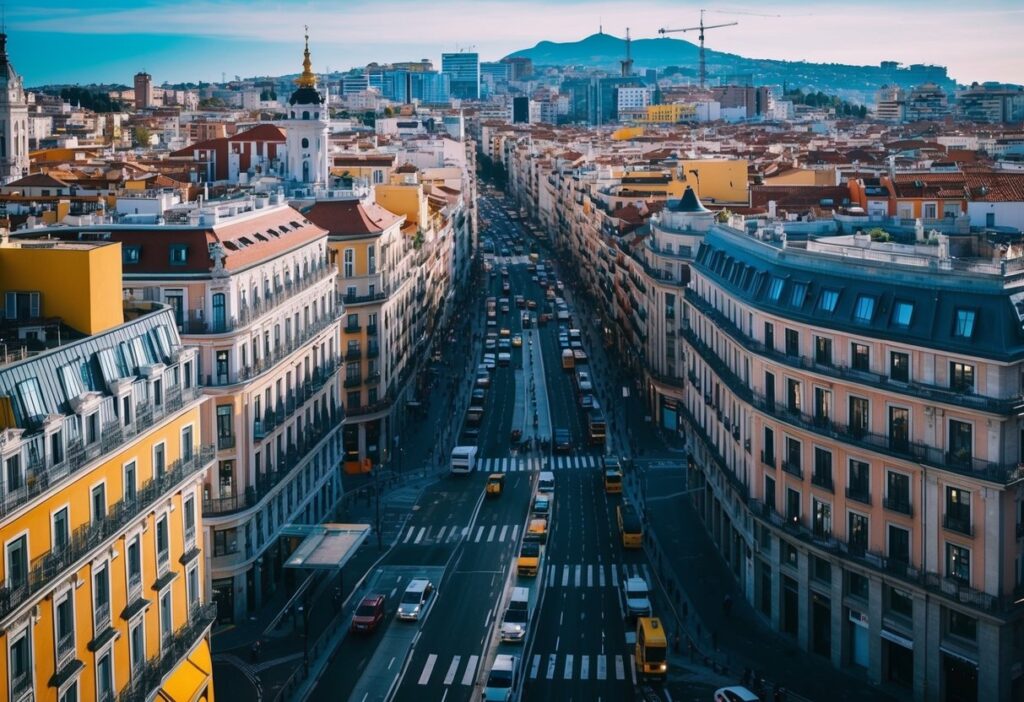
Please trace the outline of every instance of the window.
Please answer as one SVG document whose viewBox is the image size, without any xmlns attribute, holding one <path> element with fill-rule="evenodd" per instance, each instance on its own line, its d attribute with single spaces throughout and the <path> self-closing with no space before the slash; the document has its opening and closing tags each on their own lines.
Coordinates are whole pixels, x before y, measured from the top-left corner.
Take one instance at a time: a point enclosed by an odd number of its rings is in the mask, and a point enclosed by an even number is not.
<svg viewBox="0 0 1024 702">
<path fill-rule="evenodd" d="M 234 462 L 230 460 L 220 462 L 218 473 L 218 477 L 219 497 L 224 498 L 230 497 L 234 494 L 233 489 L 233 468 Z"/>
<path fill-rule="evenodd" d="M 137 245 L 122 245 L 122 260 L 123 264 L 128 265 L 139 263 L 141 254 L 141 246 Z"/>
<path fill-rule="evenodd" d="M 825 289 L 821 293 L 819 299 L 819 309 L 824 312 L 829 313 L 834 312 L 838 299 L 839 295 L 838 291 Z"/>
<path fill-rule="evenodd" d="M 910 592 L 897 588 L 889 586 L 884 586 L 886 591 L 886 598 L 887 613 L 909 618 L 913 617 L 913 597 Z"/>
<path fill-rule="evenodd" d="M 975 384 L 974 375 L 974 366 L 959 362 L 950 362 L 949 366 L 950 370 L 950 388 L 960 393 L 973 393 Z"/>
<path fill-rule="evenodd" d="M 774 340 L 774 325 L 769 322 L 764 322 L 764 345 L 769 351 L 773 351 L 775 347 Z"/>
<path fill-rule="evenodd" d="M 30 378 L 17 384 L 17 388 L 23 414 L 26 419 L 32 420 L 47 414 L 47 410 L 42 398 L 41 390 L 38 379 L 34 378 Z"/>
<path fill-rule="evenodd" d="M 829 426 L 832 416 L 832 391 L 819 387 L 814 387 L 814 421 L 817 426 Z"/>
<path fill-rule="evenodd" d="M 165 447 L 165 443 L 160 443 L 153 446 L 153 468 L 154 476 L 158 477 L 163 475 L 166 469 Z"/>
<path fill-rule="evenodd" d="M 792 488 L 787 488 L 787 493 L 786 516 L 787 520 L 795 524 L 800 522 L 800 493 Z"/>
<path fill-rule="evenodd" d="M 184 265 L 187 263 L 188 253 L 188 246 L 183 244 L 171 244 L 169 251 L 169 261 L 171 265 Z"/>
<path fill-rule="evenodd" d="M 775 408 L 775 377 L 773 373 L 765 371 L 765 377 L 764 387 L 765 393 L 765 402 L 767 411 L 773 412 Z"/>
<path fill-rule="evenodd" d="M 807 283 L 794 283 L 791 293 L 790 301 L 792 306 L 796 308 L 801 308 L 805 302 L 807 290 Z"/>
<path fill-rule="evenodd" d="M 801 410 L 801 386 L 799 381 L 792 379 L 787 379 L 787 409 L 793 413 L 799 414 Z"/>
<path fill-rule="evenodd" d="M 135 461 L 131 461 L 124 466 L 123 487 L 123 496 L 126 501 L 134 501 L 137 491 L 137 473 Z"/>
<path fill-rule="evenodd" d="M 775 480 L 769 476 L 765 476 L 765 488 L 764 499 L 765 503 L 771 511 L 776 511 L 776 487 Z"/>
<path fill-rule="evenodd" d="M 215 357 L 215 367 L 216 379 L 215 381 L 217 385 L 227 385 L 229 381 L 230 364 L 229 363 L 229 350 L 217 350 Z"/>
<path fill-rule="evenodd" d="M 819 364 L 831 366 L 833 357 L 832 346 L 832 340 L 824 337 L 815 336 L 815 362 Z"/>
<path fill-rule="evenodd" d="M 199 592 L 198 567 L 194 567 L 188 570 L 187 579 L 187 599 L 189 606 L 189 610 L 199 605 Z"/>
<path fill-rule="evenodd" d="M 169 540 L 167 516 L 163 514 L 156 522 L 155 536 L 156 544 L 156 548 L 158 563 L 169 559 Z"/>
<path fill-rule="evenodd" d="M 870 408 L 868 399 L 852 396 L 849 399 L 849 414 L 848 421 L 850 433 L 856 438 L 864 437 L 869 432 L 869 426 Z"/>
<path fill-rule="evenodd" d="M 865 576 L 854 572 L 847 572 L 847 590 L 849 595 L 866 601 L 869 597 L 870 580 Z"/>
<path fill-rule="evenodd" d="M 109 571 L 105 564 L 93 570 L 93 610 L 96 636 L 109 626 L 110 620 Z"/>
<path fill-rule="evenodd" d="M 947 577 L 959 580 L 965 583 L 970 583 L 970 549 L 948 542 L 946 542 L 946 571 Z"/>
<path fill-rule="evenodd" d="M 6 485 L 7 491 L 12 492 L 21 488 L 24 483 L 24 476 L 20 454 L 16 453 L 5 460 L 5 469 Z"/>
<path fill-rule="evenodd" d="M 888 558 L 893 561 L 905 565 L 909 565 L 910 561 L 910 533 L 908 530 L 898 526 L 890 524 L 888 527 Z"/>
<path fill-rule="evenodd" d="M 195 500 L 190 496 L 184 500 L 183 519 L 183 525 L 186 543 L 194 539 L 196 521 L 195 504 Z M 260 456 L 257 453 L 257 458 Z"/>
<path fill-rule="evenodd" d="M 91 493 L 92 522 L 97 522 L 105 517 L 106 509 L 105 484 L 102 483 L 93 487 Z"/>
<path fill-rule="evenodd" d="M 85 439 L 87 445 L 92 445 L 99 441 L 99 412 L 95 412 L 84 417 L 85 427 Z"/>
<path fill-rule="evenodd" d="M 66 400 L 71 400 L 83 394 L 84 390 L 80 368 L 77 364 L 68 364 L 59 369 L 60 378 L 65 394 Z"/>
<path fill-rule="evenodd" d="M 139 674 L 146 660 L 145 651 L 144 626 L 144 619 L 139 617 L 139 620 L 131 626 L 129 637 L 130 651 L 130 666 L 133 677 Z"/>
<path fill-rule="evenodd" d="M 343 257 L 343 273 L 344 277 L 349 278 L 354 277 L 354 249 L 348 248 L 344 250 Z"/>
<path fill-rule="evenodd" d="M 896 326 L 905 328 L 910 326 L 913 314 L 913 304 L 908 302 L 898 301 L 894 305 L 892 317 L 892 323 Z"/>
<path fill-rule="evenodd" d="M 786 445 L 786 464 L 784 467 L 790 472 L 800 476 L 801 474 L 801 459 L 802 447 L 800 441 L 791 437 L 786 437 L 785 441 Z"/>
<path fill-rule="evenodd" d="M 874 312 L 876 299 L 868 295 L 860 295 L 857 299 L 854 314 L 854 321 L 861 323 L 869 323 L 872 321 Z"/>
<path fill-rule="evenodd" d="M 163 644 L 168 643 L 173 632 L 173 623 L 171 605 L 171 592 L 170 588 L 166 588 L 161 594 L 160 599 L 160 617 L 161 639 Z"/>
<path fill-rule="evenodd" d="M 69 511 L 69 507 L 64 507 L 54 512 L 52 520 L 52 532 L 51 539 L 53 551 L 58 552 L 68 545 L 70 533 Z"/>
<path fill-rule="evenodd" d="M 55 606 L 54 618 L 57 641 L 57 647 L 58 669 L 66 656 L 71 656 L 75 651 L 73 596 L 69 591 Z"/>
<path fill-rule="evenodd" d="M 890 379 L 900 382 L 909 382 L 910 374 L 910 370 L 909 365 L 910 361 L 908 353 L 893 351 L 890 354 Z"/>
<path fill-rule="evenodd" d="M 368 274 L 373 275 L 377 272 L 376 261 L 376 250 L 375 245 L 371 244 L 367 246 L 368 266 Z"/>
<path fill-rule="evenodd" d="M 975 324 L 976 312 L 973 310 L 957 309 L 955 315 L 955 323 L 953 333 L 953 337 L 968 339 L 972 338 Z"/>
<path fill-rule="evenodd" d="M 114 698 L 114 685 L 111 653 L 109 649 L 103 655 L 98 658 L 96 666 L 97 668 L 96 680 L 97 692 L 97 702 L 111 702 Z"/>
<path fill-rule="evenodd" d="M 833 489 L 832 468 L 832 452 L 815 446 L 814 451 L 814 472 L 812 478 L 812 482 L 816 485 L 831 490 Z"/>
<path fill-rule="evenodd" d="M 785 331 L 785 347 L 786 355 L 791 356 L 800 356 L 800 347 L 799 332 L 795 330 L 787 328 Z"/>
<path fill-rule="evenodd" d="M 233 406 L 228 404 L 217 406 L 216 413 L 218 444 L 218 448 L 223 449 L 229 449 L 234 447 L 233 426 Z"/>
<path fill-rule="evenodd" d="M 831 505 L 813 498 L 813 522 L 812 526 L 814 535 L 820 538 L 830 538 L 832 529 Z"/>
<path fill-rule="evenodd" d="M 772 428 L 766 426 L 764 429 L 764 437 L 762 449 L 762 461 L 768 465 L 774 467 L 775 465 L 775 450 L 774 433 Z"/>
<path fill-rule="evenodd" d="M 309 139 L 305 137 L 304 136 L 301 140 L 301 148 L 305 149 L 310 147 L 309 146 Z"/>
<path fill-rule="evenodd" d="M 132 599 L 131 595 L 133 591 L 141 586 L 142 569 L 141 562 L 141 542 L 138 535 L 129 540 L 126 550 L 126 567 L 129 586 L 129 599 Z"/>
<path fill-rule="evenodd" d="M 970 616 L 952 609 L 947 610 L 947 632 L 951 635 L 975 642 L 977 638 L 977 620 Z"/>
<path fill-rule="evenodd" d="M 230 528 L 228 529 L 215 529 L 213 533 L 214 537 L 214 556 L 220 556 L 233 554 L 238 551 L 237 536 L 237 528 Z"/>
<path fill-rule="evenodd" d="M 971 493 L 958 487 L 946 486 L 944 526 L 949 529 L 970 535 L 971 531 Z"/>
<path fill-rule="evenodd" d="M 870 348 L 867 344 L 851 343 L 851 368 L 858 371 L 867 372 L 870 370 Z"/>
<path fill-rule="evenodd" d="M 50 445 L 51 453 L 50 457 L 53 465 L 57 465 L 63 463 L 64 459 L 64 449 L 63 430 L 57 430 L 50 435 Z"/>
<path fill-rule="evenodd" d="M 910 512 L 910 477 L 905 474 L 892 471 L 888 471 L 886 485 L 886 507 L 893 510 L 908 513 Z"/>
<path fill-rule="evenodd" d="M 227 331 L 226 308 L 226 295 L 223 293 L 214 293 L 211 298 L 212 304 L 212 332 L 217 333 Z"/>
<path fill-rule="evenodd" d="M 866 462 L 854 459 L 850 459 L 849 464 L 849 482 L 847 496 L 863 503 L 870 504 L 870 465 Z"/>
<path fill-rule="evenodd" d="M 868 548 L 869 544 L 869 525 L 867 516 L 851 511 L 848 515 L 848 543 L 850 547 L 861 553 L 865 552 Z"/>
<path fill-rule="evenodd" d="M 25 320 L 36 319 L 40 317 L 40 292 L 12 292 L 6 292 L 5 301 L 5 318 L 9 320 Z"/>
<path fill-rule="evenodd" d="M 949 419 L 949 461 L 955 465 L 966 467 L 970 467 L 973 459 L 973 428 L 971 424 L 957 420 Z"/>
<path fill-rule="evenodd" d="M 794 568 L 798 567 L 798 553 L 796 548 L 789 542 L 780 539 L 780 559 L 782 564 L 787 565 Z"/>
<path fill-rule="evenodd" d="M 809 559 L 811 562 L 811 574 L 812 578 L 820 582 L 831 584 L 831 564 L 826 559 L 810 555 Z"/>
<path fill-rule="evenodd" d="M 19 694 L 32 687 L 33 668 L 31 657 L 31 643 L 29 637 L 29 630 L 25 630 L 13 638 L 9 650 L 9 671 L 11 690 Z"/>
<path fill-rule="evenodd" d="M 27 536 L 23 535 L 7 543 L 6 551 L 7 588 L 15 590 L 27 584 L 28 566 Z"/>
<path fill-rule="evenodd" d="M 189 426 L 181 429 L 181 455 L 182 461 L 191 461 L 193 454 L 193 426 Z"/>
<path fill-rule="evenodd" d="M 773 277 L 770 282 L 768 290 L 768 299 L 773 302 L 776 302 L 780 299 L 784 284 L 784 279 L 777 277 Z"/>
</svg>

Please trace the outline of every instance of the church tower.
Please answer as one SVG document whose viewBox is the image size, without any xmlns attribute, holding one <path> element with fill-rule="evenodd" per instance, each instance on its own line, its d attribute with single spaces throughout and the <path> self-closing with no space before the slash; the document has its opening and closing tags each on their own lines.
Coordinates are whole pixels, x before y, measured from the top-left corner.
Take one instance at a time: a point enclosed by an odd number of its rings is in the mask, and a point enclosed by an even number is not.
<svg viewBox="0 0 1024 702">
<path fill-rule="evenodd" d="M 312 72 L 307 32 L 305 39 L 303 71 L 296 81 L 297 88 L 290 97 L 287 112 L 287 118 L 281 126 L 286 129 L 287 176 L 289 180 L 298 184 L 327 184 L 329 175 L 328 155 L 329 121 L 326 90 L 322 93 L 318 91 L 316 77 Z"/>
<path fill-rule="evenodd" d="M 29 164 L 28 131 L 28 113 L 27 102 L 22 79 L 15 71 L 8 59 L 6 47 L 7 35 L 0 32 L 0 184 L 5 184 L 18 179 L 28 174 Z"/>
</svg>

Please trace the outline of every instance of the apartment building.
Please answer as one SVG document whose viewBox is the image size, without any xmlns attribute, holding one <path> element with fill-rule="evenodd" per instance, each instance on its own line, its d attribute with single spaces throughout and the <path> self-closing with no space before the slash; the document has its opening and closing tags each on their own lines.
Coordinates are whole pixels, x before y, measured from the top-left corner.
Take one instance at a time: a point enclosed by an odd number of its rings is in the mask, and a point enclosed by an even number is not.
<svg viewBox="0 0 1024 702">
<path fill-rule="evenodd" d="M 215 468 L 214 448 L 201 445 L 204 398 L 200 386 L 198 350 L 182 345 L 172 308 L 157 301 L 121 301 L 121 245 L 111 242 L 10 242 L 5 235 L 0 243 L 0 285 L 6 303 L 0 331 L 6 354 L 0 362 L 0 540 L 3 546 L 0 594 L 0 698 L 7 700 L 93 700 L 211 699 L 213 695 L 209 634 L 216 613 L 204 593 L 207 564 L 204 533 L 199 522 L 204 477 Z"/>
<path fill-rule="evenodd" d="M 276 591 L 291 544 L 280 535 L 286 524 L 316 524 L 331 514 L 340 496 L 341 425 L 344 415 L 341 397 L 339 333 L 342 305 L 334 292 L 336 268 L 328 262 L 328 232 L 315 225 L 275 195 L 220 201 L 168 210 L 162 224 L 110 224 L 30 230 L 23 236 L 72 240 L 94 239 L 120 242 L 124 261 L 123 290 L 127 299 L 161 302 L 169 306 L 184 341 L 196 347 L 197 374 L 208 398 L 200 419 L 205 434 L 216 438 L 216 468 L 205 477 L 202 496 L 203 524 L 209 544 L 206 587 L 219 606 L 219 622 L 239 621 Z"/>
<path fill-rule="evenodd" d="M 803 243 L 788 240 L 784 226 L 745 229 L 716 224 L 707 229 L 696 255 L 681 309 L 681 333 L 688 385 L 681 410 L 691 449 L 689 476 L 701 515 L 752 606 L 799 647 L 915 700 L 1019 699 L 1024 692 L 1021 661 L 1024 648 L 1024 427 L 1019 418 L 1024 337 L 1017 301 L 1021 276 L 1020 239 L 986 235 L 940 236 L 937 246 L 875 242 L 865 235 L 808 236 Z"/>
</svg>

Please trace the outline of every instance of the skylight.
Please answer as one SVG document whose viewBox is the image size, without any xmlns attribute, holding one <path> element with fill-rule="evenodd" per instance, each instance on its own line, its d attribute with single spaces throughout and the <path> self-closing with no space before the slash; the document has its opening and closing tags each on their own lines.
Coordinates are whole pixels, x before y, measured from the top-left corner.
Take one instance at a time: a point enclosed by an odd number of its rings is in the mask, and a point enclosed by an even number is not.
<svg viewBox="0 0 1024 702">
<path fill-rule="evenodd" d="M 776 302 L 780 299 L 784 283 L 784 279 L 777 277 L 773 277 L 771 280 L 768 291 L 768 296 L 769 300 Z"/>
<path fill-rule="evenodd" d="M 833 313 L 837 303 L 839 295 L 838 291 L 825 289 L 822 292 L 819 299 L 819 308 L 823 311 L 829 313 Z"/>
<path fill-rule="evenodd" d="M 807 283 L 795 283 L 792 290 L 791 297 L 791 304 L 793 307 L 800 308 L 802 307 L 806 298 L 807 288 Z"/>
<path fill-rule="evenodd" d="M 860 295 L 857 300 L 854 315 L 855 322 L 868 323 L 872 321 L 876 299 L 868 295 Z"/>
<path fill-rule="evenodd" d="M 967 339 L 972 338 L 975 324 L 976 314 L 975 310 L 957 309 L 956 312 L 954 332 L 954 336 Z"/>
<path fill-rule="evenodd" d="M 912 319 L 913 311 L 913 304 L 909 302 L 897 301 L 894 307 L 892 320 L 894 325 L 905 327 L 909 327 Z"/>
</svg>

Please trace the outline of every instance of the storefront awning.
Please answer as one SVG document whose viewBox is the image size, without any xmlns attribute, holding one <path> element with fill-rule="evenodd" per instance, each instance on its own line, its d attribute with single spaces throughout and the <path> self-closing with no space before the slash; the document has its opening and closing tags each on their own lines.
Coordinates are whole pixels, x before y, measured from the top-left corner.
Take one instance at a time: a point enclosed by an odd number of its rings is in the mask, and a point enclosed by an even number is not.
<svg viewBox="0 0 1024 702">
<path fill-rule="evenodd" d="M 296 568 L 333 570 L 341 568 L 356 552 L 368 536 L 371 528 L 369 524 L 335 524 L 301 525 L 296 524 L 283 527 L 281 532 L 283 536 L 304 537 L 302 541 L 285 563 L 285 567 Z"/>
<path fill-rule="evenodd" d="M 164 683 L 160 691 L 160 696 L 169 702 L 196 702 L 206 696 L 211 681 L 212 663 L 208 642 L 204 638 L 187 658 L 171 673 Z"/>
</svg>

